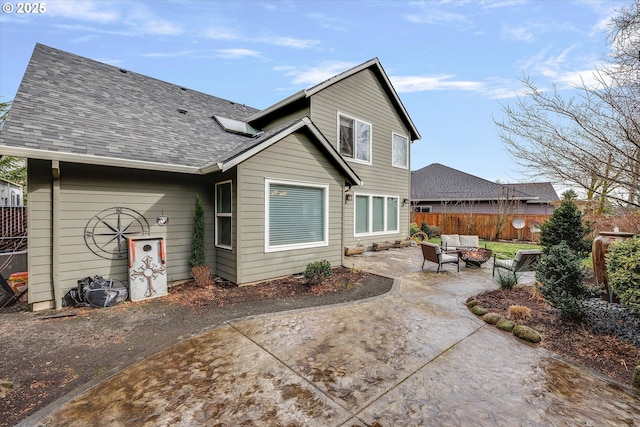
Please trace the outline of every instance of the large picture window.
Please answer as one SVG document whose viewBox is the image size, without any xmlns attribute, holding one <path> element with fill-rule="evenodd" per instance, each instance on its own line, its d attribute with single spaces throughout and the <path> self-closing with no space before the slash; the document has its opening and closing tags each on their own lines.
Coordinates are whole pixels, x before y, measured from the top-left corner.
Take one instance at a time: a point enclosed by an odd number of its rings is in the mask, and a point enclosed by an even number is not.
<svg viewBox="0 0 640 427">
<path fill-rule="evenodd" d="M 344 157 L 366 163 L 371 163 L 371 125 L 365 122 L 343 115 L 339 114 L 339 152 Z"/>
<path fill-rule="evenodd" d="M 391 196 L 363 195 L 356 195 L 355 200 L 355 235 L 362 235 L 392 233 L 397 233 L 399 230 L 399 198 Z"/>
<path fill-rule="evenodd" d="M 392 133 L 392 165 L 395 167 L 408 168 L 408 161 L 409 141 L 407 137 L 394 133 Z"/>
<path fill-rule="evenodd" d="M 266 185 L 265 206 L 266 214 L 265 237 L 265 252 L 323 246 L 328 246 L 328 187 L 324 185 L 317 185 L 267 180 Z"/>
<path fill-rule="evenodd" d="M 215 236 L 216 246 L 228 249 L 232 249 L 232 190 L 231 181 L 228 181 L 215 184 L 215 194 L 216 192 L 215 207 L 216 216 L 215 223 Z"/>
</svg>

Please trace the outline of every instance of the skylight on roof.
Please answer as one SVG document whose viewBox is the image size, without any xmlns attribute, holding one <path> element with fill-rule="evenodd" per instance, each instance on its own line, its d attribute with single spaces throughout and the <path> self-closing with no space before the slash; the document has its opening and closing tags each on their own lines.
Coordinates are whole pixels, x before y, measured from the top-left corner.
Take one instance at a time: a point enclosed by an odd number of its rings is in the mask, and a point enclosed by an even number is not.
<svg viewBox="0 0 640 427">
<path fill-rule="evenodd" d="M 260 132 L 249 125 L 249 124 L 239 120 L 231 119 L 215 115 L 212 117 L 222 126 L 225 131 L 249 136 L 254 136 Z"/>
</svg>

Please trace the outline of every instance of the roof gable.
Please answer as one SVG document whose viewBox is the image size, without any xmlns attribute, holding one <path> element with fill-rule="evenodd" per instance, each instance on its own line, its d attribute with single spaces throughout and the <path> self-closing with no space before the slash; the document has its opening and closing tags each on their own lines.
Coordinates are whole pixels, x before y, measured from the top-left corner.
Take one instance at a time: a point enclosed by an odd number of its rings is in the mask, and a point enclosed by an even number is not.
<svg viewBox="0 0 640 427">
<path fill-rule="evenodd" d="M 411 133 L 411 140 L 419 140 L 421 137 L 416 127 L 392 85 L 378 58 L 374 58 L 332 77 L 310 88 L 300 91 L 277 103 L 248 117 L 246 120 L 250 122 L 260 121 L 266 117 L 273 115 L 278 115 L 292 105 L 310 97 L 326 88 L 346 79 L 366 69 L 371 69 L 381 82 L 387 94 Z"/>
</svg>

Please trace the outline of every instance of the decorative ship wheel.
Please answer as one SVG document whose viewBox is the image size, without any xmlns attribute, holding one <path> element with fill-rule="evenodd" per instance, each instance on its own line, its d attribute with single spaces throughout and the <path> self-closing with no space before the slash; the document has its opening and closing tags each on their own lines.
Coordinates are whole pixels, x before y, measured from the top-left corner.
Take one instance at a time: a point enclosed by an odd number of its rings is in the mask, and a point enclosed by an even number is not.
<svg viewBox="0 0 640 427">
<path fill-rule="evenodd" d="M 125 207 L 115 207 L 106 209 L 95 215 L 89 221 L 85 226 L 84 235 L 85 242 L 88 248 L 95 254 L 100 257 L 107 259 L 122 259 L 127 257 L 127 238 L 135 236 L 141 236 L 148 235 L 150 230 L 148 222 L 143 215 L 136 211 Z"/>
</svg>

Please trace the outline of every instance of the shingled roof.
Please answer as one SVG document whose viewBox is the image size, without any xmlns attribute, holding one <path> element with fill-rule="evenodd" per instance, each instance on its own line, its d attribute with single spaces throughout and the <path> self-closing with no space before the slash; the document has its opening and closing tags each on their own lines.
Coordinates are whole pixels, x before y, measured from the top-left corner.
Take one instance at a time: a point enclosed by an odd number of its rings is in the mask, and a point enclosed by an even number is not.
<svg viewBox="0 0 640 427">
<path fill-rule="evenodd" d="M 497 183 L 436 163 L 434 163 L 411 173 L 411 201 L 453 200 L 458 201 L 479 201 L 496 200 L 505 195 L 505 191 L 509 191 L 508 196 L 516 200 L 542 202 L 558 200 L 557 194 L 550 183 L 504 184 Z"/>
<path fill-rule="evenodd" d="M 290 121 L 273 130 L 252 135 L 226 131 L 213 116 L 218 116 L 242 122 L 248 117 L 257 113 L 258 109 L 206 94 L 46 46 L 37 44 L 0 135 L 0 146 L 3 154 L 32 158 L 199 174 L 227 169 L 229 164 L 236 164 L 250 153 L 254 153 L 292 132 L 305 127 L 316 139 L 321 147 L 353 183 L 361 183 L 359 178 L 311 122 L 306 118 Z"/>
</svg>

